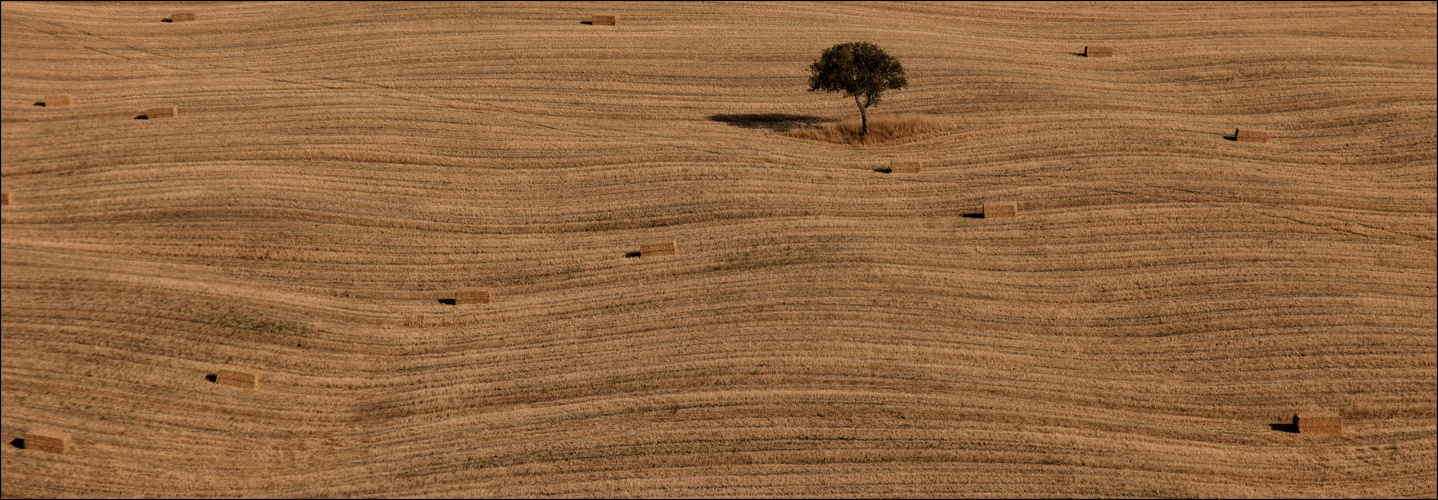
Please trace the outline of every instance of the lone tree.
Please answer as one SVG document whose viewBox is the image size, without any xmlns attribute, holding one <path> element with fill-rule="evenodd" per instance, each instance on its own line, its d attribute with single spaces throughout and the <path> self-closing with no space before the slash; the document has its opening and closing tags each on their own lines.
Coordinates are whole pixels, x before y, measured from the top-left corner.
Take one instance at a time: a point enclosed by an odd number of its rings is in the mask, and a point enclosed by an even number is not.
<svg viewBox="0 0 1438 500">
<path fill-rule="evenodd" d="M 869 132 L 866 109 L 870 106 L 879 102 L 884 91 L 891 89 L 900 89 L 907 86 L 905 72 L 900 62 L 872 43 L 864 42 L 854 42 L 836 45 L 824 51 L 820 58 L 811 65 L 810 91 L 821 90 L 832 92 L 842 91 L 847 96 L 852 96 L 861 113 L 864 135 Z"/>
</svg>

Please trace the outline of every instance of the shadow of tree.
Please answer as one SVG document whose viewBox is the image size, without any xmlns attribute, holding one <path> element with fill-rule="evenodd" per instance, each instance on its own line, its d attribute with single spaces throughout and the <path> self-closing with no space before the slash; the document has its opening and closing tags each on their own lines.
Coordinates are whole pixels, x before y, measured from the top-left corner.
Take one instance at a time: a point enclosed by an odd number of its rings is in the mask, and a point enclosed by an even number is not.
<svg viewBox="0 0 1438 500">
<path fill-rule="evenodd" d="M 718 114 L 708 117 L 712 121 L 723 123 L 742 128 L 755 129 L 764 128 L 779 132 L 784 132 L 800 126 L 814 126 L 819 124 L 834 121 L 822 117 L 806 115 L 796 115 L 777 113 L 770 113 L 766 114 Z"/>
<path fill-rule="evenodd" d="M 1290 433 L 1298 433 L 1299 431 L 1297 425 L 1292 423 L 1271 423 L 1270 426 L 1271 430 Z"/>
</svg>

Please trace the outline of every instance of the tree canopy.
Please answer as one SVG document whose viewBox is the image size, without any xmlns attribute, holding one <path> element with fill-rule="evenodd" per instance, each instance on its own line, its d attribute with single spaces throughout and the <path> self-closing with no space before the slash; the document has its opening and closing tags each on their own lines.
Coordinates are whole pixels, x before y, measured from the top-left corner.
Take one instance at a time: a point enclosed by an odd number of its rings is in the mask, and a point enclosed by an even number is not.
<svg viewBox="0 0 1438 500">
<path fill-rule="evenodd" d="M 845 96 L 852 96 L 861 113 L 864 134 L 868 132 L 867 107 L 879 103 L 884 92 L 891 89 L 900 89 L 908 85 L 902 64 L 877 46 L 868 42 L 850 42 L 836 45 L 824 51 L 820 58 L 811 65 L 810 91 L 843 92 Z"/>
</svg>

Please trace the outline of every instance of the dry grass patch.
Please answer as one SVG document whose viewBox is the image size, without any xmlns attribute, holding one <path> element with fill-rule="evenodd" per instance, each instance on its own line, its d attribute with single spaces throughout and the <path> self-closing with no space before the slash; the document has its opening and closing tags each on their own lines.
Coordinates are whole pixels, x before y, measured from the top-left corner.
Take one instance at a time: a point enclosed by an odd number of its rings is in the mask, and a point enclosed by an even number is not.
<svg viewBox="0 0 1438 500">
<path fill-rule="evenodd" d="M 870 120 L 870 132 L 866 135 L 862 133 L 862 118 L 854 118 L 837 123 L 810 128 L 805 128 L 788 131 L 785 135 L 798 138 L 812 139 L 840 144 L 857 145 L 870 145 L 890 142 L 912 138 L 924 133 L 955 129 L 957 125 L 951 120 L 937 116 L 921 114 L 901 114 L 889 116 L 876 116 Z"/>
</svg>

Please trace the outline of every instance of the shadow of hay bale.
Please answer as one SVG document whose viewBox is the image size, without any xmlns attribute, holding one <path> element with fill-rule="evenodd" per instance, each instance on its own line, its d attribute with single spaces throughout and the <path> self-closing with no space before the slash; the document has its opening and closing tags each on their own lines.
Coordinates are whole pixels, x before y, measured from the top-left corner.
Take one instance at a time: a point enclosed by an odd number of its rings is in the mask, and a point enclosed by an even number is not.
<svg viewBox="0 0 1438 500">
<path fill-rule="evenodd" d="M 1299 432 L 1297 425 L 1292 423 L 1273 423 L 1269 425 L 1271 430 L 1289 433 L 1295 433 L 1295 434 Z"/>
</svg>

